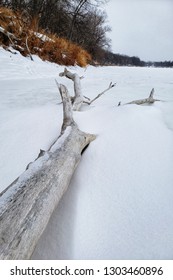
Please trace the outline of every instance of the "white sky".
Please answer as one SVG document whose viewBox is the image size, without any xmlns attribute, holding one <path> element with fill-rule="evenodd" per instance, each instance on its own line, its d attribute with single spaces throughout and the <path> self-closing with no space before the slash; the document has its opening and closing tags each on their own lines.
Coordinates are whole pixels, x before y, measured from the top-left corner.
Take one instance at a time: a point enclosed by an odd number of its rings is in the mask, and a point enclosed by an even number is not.
<svg viewBox="0 0 173 280">
<path fill-rule="evenodd" d="M 107 36 L 112 39 L 112 51 L 115 53 L 126 54 L 132 56 L 137 56 L 141 59 L 147 61 L 154 61 L 173 60 L 173 0 L 110 0 L 106 6 L 106 10 L 108 17 L 108 25 L 110 25 L 112 29 L 112 32 L 108 33 Z"/>
</svg>

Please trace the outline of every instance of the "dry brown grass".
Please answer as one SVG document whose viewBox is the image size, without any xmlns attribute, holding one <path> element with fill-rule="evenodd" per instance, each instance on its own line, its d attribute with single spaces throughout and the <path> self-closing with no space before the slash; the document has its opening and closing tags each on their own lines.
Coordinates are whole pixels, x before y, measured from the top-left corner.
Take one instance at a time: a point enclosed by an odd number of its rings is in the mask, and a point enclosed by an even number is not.
<svg viewBox="0 0 173 280">
<path fill-rule="evenodd" d="M 91 60 L 91 55 L 81 48 L 81 47 L 71 43 L 63 38 L 59 38 L 54 34 L 48 34 L 43 30 L 39 30 L 38 25 L 39 20 L 37 17 L 31 20 L 28 15 L 18 12 L 14 12 L 9 9 L 0 7 L 0 27 L 4 28 L 8 32 L 14 35 L 14 37 L 9 38 L 9 36 L 0 32 L 0 44 L 4 47 L 12 46 L 14 49 L 18 50 L 25 56 L 31 54 L 35 54 L 39 56 L 43 59 L 63 65 L 78 65 L 84 68 Z M 43 36 L 38 35 L 43 33 Z M 35 33 L 38 32 L 39 34 Z"/>
</svg>

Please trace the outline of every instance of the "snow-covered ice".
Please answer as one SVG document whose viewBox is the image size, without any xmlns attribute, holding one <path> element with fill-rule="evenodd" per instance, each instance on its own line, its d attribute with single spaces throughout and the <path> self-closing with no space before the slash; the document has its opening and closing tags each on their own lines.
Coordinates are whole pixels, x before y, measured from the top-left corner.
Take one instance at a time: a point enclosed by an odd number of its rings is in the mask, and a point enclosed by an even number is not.
<svg viewBox="0 0 173 280">
<path fill-rule="evenodd" d="M 105 89 L 111 81 L 117 82 L 117 86 L 95 101 L 90 107 L 85 106 L 81 112 L 75 112 L 74 117 L 81 130 L 96 134 L 97 138 L 84 153 L 81 161 L 73 177 L 69 188 L 54 213 L 33 254 L 33 259 L 173 259 L 173 205 L 172 201 L 173 191 L 173 69 L 125 67 L 88 67 L 86 71 L 79 68 L 72 68 L 72 71 L 77 71 L 86 78 L 82 80 L 83 94 L 92 98 Z M 24 171 L 27 164 L 36 158 L 40 149 L 46 150 L 54 141 L 58 137 L 62 121 L 62 106 L 58 104 L 60 100 L 54 79 L 57 78 L 59 82 L 67 85 L 71 92 L 73 88 L 71 81 L 57 77 L 62 67 L 41 60 L 35 57 L 33 62 L 19 54 L 15 55 L 0 49 L 0 153 L 1 157 L 0 168 L 0 185 L 2 190 Z M 150 90 L 155 87 L 155 98 L 166 101 L 149 106 L 126 105 L 117 107 L 120 100 L 123 104 L 133 100 L 149 97 Z"/>
</svg>

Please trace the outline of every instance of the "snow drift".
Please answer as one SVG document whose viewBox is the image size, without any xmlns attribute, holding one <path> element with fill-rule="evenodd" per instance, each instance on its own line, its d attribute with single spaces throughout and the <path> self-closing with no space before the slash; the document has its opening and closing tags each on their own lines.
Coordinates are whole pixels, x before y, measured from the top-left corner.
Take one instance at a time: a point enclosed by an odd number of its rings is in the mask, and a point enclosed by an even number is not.
<svg viewBox="0 0 173 280">
<path fill-rule="evenodd" d="M 111 82 L 117 82 L 117 86 L 99 99 L 89 107 L 85 106 L 81 112 L 75 112 L 74 117 L 80 129 L 92 133 L 97 134 L 97 138 L 88 149 L 84 152 L 82 160 L 73 178 L 69 188 L 54 213 L 33 254 L 33 259 L 172 259 L 173 229 L 172 223 L 173 217 L 173 206 L 172 202 L 173 190 L 173 117 L 173 98 L 172 94 L 173 84 L 173 69 L 122 67 L 88 67 L 87 71 L 77 68 L 75 69 L 86 76 L 82 81 L 83 95 L 93 98 Z M 0 124 L 0 152 L 1 156 L 0 177 L 1 191 L 14 180 L 25 168 L 28 163 L 36 158 L 40 149 L 47 149 L 58 135 L 62 121 L 62 112 L 54 79 L 62 71 L 62 67 L 36 59 L 32 62 L 18 54 L 13 55 L 1 49 L 0 54 L 1 113 Z M 158 102 L 150 106 L 127 105 L 117 106 L 120 100 L 123 104 L 135 99 L 146 98 L 153 87 L 155 88 L 155 97 L 166 102 Z M 65 83 L 72 92 L 72 82 L 59 78 L 61 83 Z"/>
</svg>

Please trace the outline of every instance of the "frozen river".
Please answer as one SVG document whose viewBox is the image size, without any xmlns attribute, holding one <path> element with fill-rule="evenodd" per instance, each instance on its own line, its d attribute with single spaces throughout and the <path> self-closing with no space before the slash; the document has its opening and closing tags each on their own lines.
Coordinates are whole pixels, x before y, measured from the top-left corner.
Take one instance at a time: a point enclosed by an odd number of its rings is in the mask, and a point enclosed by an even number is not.
<svg viewBox="0 0 173 280">
<path fill-rule="evenodd" d="M 81 112 L 75 112 L 74 117 L 81 130 L 96 134 L 97 138 L 84 153 L 82 160 L 76 171 L 68 190 L 55 211 L 33 254 L 33 259 L 165 259 L 172 259 L 173 229 L 172 223 L 173 217 L 173 171 L 173 69 L 164 69 L 125 67 L 90 67 L 83 69 L 77 68 L 70 69 L 86 77 L 81 80 L 84 95 L 93 98 L 107 87 L 111 81 L 117 83 L 116 87 L 108 92 L 89 107 L 85 107 Z M 57 78 L 60 83 L 66 84 L 72 93 L 73 86 L 71 81 L 58 77 L 63 68 L 54 64 L 43 62 L 36 58 L 34 62 L 19 55 L 13 55 L 0 49 L 0 153 L 1 157 L 0 166 L 0 191 L 5 188 L 25 170 L 27 164 L 36 158 L 40 149 L 48 149 L 52 142 L 58 137 L 62 122 L 62 108 L 54 79 Z M 122 105 L 135 99 L 147 98 L 153 86 L 155 90 L 155 98 L 164 100 L 149 106 L 128 105 L 117 107 L 120 100 Z"/>
</svg>

